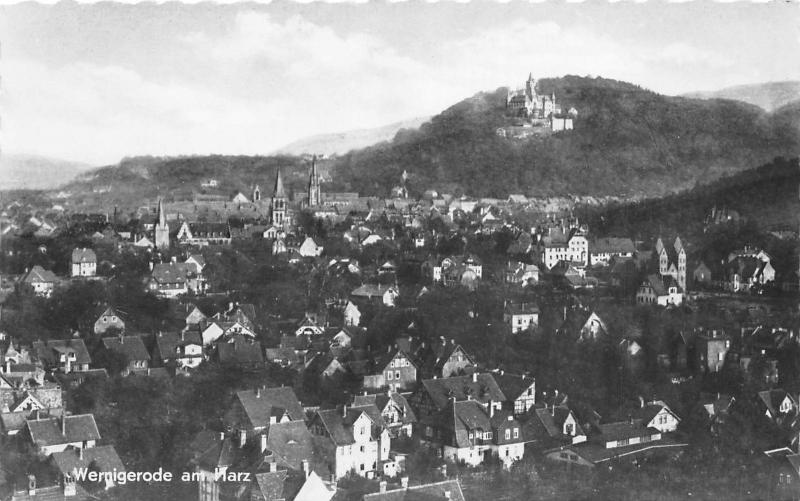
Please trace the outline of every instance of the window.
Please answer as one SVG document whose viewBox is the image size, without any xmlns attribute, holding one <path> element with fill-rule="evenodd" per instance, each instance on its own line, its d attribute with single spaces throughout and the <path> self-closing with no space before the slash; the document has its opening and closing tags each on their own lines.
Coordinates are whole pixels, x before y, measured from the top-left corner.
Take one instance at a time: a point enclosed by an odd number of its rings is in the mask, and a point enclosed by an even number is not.
<svg viewBox="0 0 800 501">
<path fill-rule="evenodd" d="M 514 439 L 518 439 L 519 437 L 519 429 L 515 427 L 513 430 L 513 437 Z"/>
<path fill-rule="evenodd" d="M 511 438 L 511 429 L 506 429 L 505 432 L 505 440 L 510 440 Z"/>
<path fill-rule="evenodd" d="M 468 436 L 469 440 L 473 440 L 474 439 L 474 435 L 471 431 Z"/>
<path fill-rule="evenodd" d="M 391 371 L 388 371 L 387 374 L 387 379 L 389 380 L 393 380 L 393 374 L 395 374 Z"/>
<path fill-rule="evenodd" d="M 718 352 L 718 361 L 723 361 L 724 359 L 724 353 L 720 352 L 719 354 Z"/>
<path fill-rule="evenodd" d="M 488 440 L 492 439 L 492 432 L 489 431 L 484 433 L 484 439 Z"/>
<path fill-rule="evenodd" d="M 399 380 L 400 378 L 401 380 L 401 376 L 400 371 L 396 371 L 395 374 L 395 379 Z"/>
</svg>

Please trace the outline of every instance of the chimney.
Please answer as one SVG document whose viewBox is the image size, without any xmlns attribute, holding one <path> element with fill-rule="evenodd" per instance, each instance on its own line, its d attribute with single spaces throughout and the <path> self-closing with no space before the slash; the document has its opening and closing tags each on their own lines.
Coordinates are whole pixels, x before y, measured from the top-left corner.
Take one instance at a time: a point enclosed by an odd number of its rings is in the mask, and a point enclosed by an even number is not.
<svg viewBox="0 0 800 501">
<path fill-rule="evenodd" d="M 342 417 L 345 418 L 347 417 L 347 404 L 343 404 L 342 409 Z"/>
<path fill-rule="evenodd" d="M 36 492 L 36 479 L 34 475 L 28 475 L 28 495 L 32 497 L 35 496 Z"/>
<path fill-rule="evenodd" d="M 11 371 L 11 360 L 9 359 L 10 360 L 6 360 L 6 364 L 5 369 L 6 374 L 10 373 Z"/>
<path fill-rule="evenodd" d="M 260 437 L 260 450 L 262 454 L 267 450 L 267 435 L 265 434 L 261 434 Z"/>
<path fill-rule="evenodd" d="M 379 486 L 379 492 L 382 493 L 386 493 L 387 487 L 387 481 L 383 480 L 381 480 Z"/>
<path fill-rule="evenodd" d="M 239 432 L 239 447 L 242 448 L 245 446 L 247 437 L 246 432 L 246 430 L 240 429 Z"/>
<path fill-rule="evenodd" d="M 409 477 L 407 476 L 403 476 L 405 477 L 401 477 L 401 486 L 403 489 L 407 489 L 408 487 L 409 481 Z"/>
<path fill-rule="evenodd" d="M 495 411 L 494 407 L 494 403 L 491 399 L 489 402 L 489 414 L 491 419 L 494 415 L 494 411 Z"/>
<path fill-rule="evenodd" d="M 301 463 L 302 469 L 304 473 L 305 478 L 308 478 L 310 474 L 310 465 L 308 460 L 305 459 L 301 461 Z"/>
<path fill-rule="evenodd" d="M 79 460 L 81 460 L 82 461 L 84 457 L 84 449 L 81 447 L 82 448 L 78 448 L 78 454 Z"/>
</svg>

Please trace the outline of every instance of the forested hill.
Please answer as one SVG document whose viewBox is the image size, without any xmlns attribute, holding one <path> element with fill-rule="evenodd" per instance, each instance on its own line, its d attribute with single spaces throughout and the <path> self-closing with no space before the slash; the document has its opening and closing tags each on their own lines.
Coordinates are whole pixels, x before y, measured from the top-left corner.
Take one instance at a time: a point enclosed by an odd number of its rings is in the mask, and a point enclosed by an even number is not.
<svg viewBox="0 0 800 501">
<path fill-rule="evenodd" d="M 778 158 L 760 167 L 747 170 L 685 192 L 661 198 L 621 204 L 613 204 L 599 208 L 588 208 L 581 215 L 598 235 L 632 235 L 638 239 L 647 240 L 654 238 L 661 232 L 676 233 L 690 237 L 699 237 L 708 229 L 707 219 L 714 208 L 734 216 L 734 210 L 741 224 L 747 224 L 761 232 L 786 229 L 797 232 L 800 221 L 800 161 L 793 159 Z"/>
<path fill-rule="evenodd" d="M 420 192 L 429 187 L 478 196 L 501 196 L 520 192 L 530 195 L 609 195 L 647 197 L 675 192 L 767 162 L 777 156 L 794 156 L 800 153 L 800 131 L 797 126 L 800 108 L 788 106 L 770 114 L 755 106 L 728 100 L 705 100 L 663 96 L 628 83 L 605 79 L 568 76 L 540 80 L 537 89 L 540 94 L 555 93 L 564 110 L 574 107 L 579 113 L 573 131 L 525 140 L 509 140 L 496 135 L 497 128 L 509 124 L 505 114 L 506 88 L 478 94 L 449 108 L 418 129 L 400 131 L 392 141 L 350 153 L 338 159 L 334 169 L 336 179 L 346 190 L 385 195 L 396 184 L 404 169 L 411 174 L 411 190 Z"/>
</svg>

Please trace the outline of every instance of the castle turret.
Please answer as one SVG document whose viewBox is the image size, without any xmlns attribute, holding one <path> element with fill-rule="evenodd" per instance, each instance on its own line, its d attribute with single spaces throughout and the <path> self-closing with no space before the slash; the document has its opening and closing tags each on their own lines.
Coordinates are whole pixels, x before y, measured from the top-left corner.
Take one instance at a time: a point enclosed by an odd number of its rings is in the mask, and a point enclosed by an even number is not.
<svg viewBox="0 0 800 501">
<path fill-rule="evenodd" d="M 155 230 L 155 247 L 161 250 L 168 249 L 170 246 L 169 231 L 169 226 L 166 219 L 166 214 L 163 205 L 163 201 L 159 198 L 158 207 L 158 221 Z"/>
</svg>

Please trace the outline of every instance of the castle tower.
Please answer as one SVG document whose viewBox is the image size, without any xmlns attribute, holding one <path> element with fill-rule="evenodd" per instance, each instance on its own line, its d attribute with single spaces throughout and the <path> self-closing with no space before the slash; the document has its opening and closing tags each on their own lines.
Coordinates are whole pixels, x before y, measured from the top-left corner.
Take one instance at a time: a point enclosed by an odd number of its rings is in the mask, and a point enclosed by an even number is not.
<svg viewBox="0 0 800 501">
<path fill-rule="evenodd" d="M 162 250 L 170 248 L 169 230 L 168 224 L 166 220 L 166 216 L 163 205 L 163 201 L 159 198 L 158 207 L 158 221 L 155 230 L 155 247 Z"/>
<path fill-rule="evenodd" d="M 307 206 L 314 207 L 321 205 L 321 192 L 319 178 L 316 167 L 316 155 L 312 159 L 312 163 L 308 187 Z"/>
<path fill-rule="evenodd" d="M 283 226 L 286 219 L 286 199 L 280 168 L 280 167 L 277 168 L 275 185 L 271 201 L 270 223 L 274 226 Z"/>
<path fill-rule="evenodd" d="M 404 170 L 401 177 L 401 192 L 400 194 L 402 198 L 407 199 L 409 196 L 408 188 L 407 184 L 409 176 L 408 171 Z"/>
</svg>

